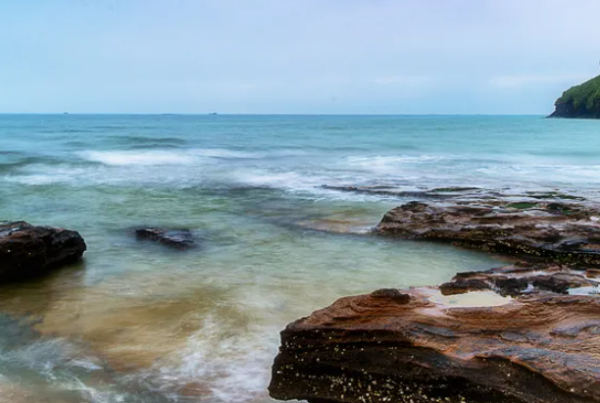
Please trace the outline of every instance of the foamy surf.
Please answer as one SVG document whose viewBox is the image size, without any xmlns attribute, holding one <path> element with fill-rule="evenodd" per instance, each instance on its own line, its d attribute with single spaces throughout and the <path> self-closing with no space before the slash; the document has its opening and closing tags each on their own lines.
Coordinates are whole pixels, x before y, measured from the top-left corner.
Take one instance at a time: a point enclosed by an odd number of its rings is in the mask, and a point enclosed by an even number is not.
<svg viewBox="0 0 600 403">
<path fill-rule="evenodd" d="M 192 164 L 196 161 L 193 156 L 186 152 L 156 151 L 84 151 L 77 154 L 82 158 L 88 161 L 96 162 L 111 166 L 148 165 L 188 165 Z"/>
<path fill-rule="evenodd" d="M 189 165 L 206 163 L 205 159 L 256 159 L 296 155 L 297 153 L 281 151 L 274 151 L 273 153 L 257 152 L 248 152 L 217 148 L 213 149 L 207 148 L 191 148 L 193 149 L 172 150 L 168 149 L 162 150 L 158 149 L 154 150 L 134 150 L 91 151 L 93 150 L 77 152 L 77 156 L 87 161 L 99 163 L 112 166 L 123 166 L 140 165 L 144 166 L 161 165 Z"/>
</svg>

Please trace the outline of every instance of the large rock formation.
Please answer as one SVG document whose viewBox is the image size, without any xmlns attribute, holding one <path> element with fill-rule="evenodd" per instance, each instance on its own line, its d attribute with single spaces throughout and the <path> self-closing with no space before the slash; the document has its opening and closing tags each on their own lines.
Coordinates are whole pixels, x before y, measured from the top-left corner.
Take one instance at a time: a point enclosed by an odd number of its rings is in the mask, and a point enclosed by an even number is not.
<svg viewBox="0 0 600 403">
<path fill-rule="evenodd" d="M 25 222 L 11 222 L 7 223 L 0 223 L 0 282 L 22 279 L 45 273 L 53 268 L 75 261 L 80 258 L 86 249 L 86 245 L 82 237 L 77 232 L 64 229 L 40 226 L 34 226 Z"/>
<path fill-rule="evenodd" d="M 372 403 L 394 402 L 413 403 L 436 402 L 463 403 L 581 403 L 600 402 L 600 280 L 600 211 L 587 201 L 569 197 L 532 197 L 524 199 L 490 197 L 475 199 L 463 196 L 431 203 L 411 202 L 388 212 L 375 230 L 378 234 L 408 239 L 439 241 L 526 258 L 528 262 L 481 272 L 459 273 L 449 282 L 437 287 L 422 287 L 405 290 L 383 289 L 367 295 L 341 298 L 331 306 L 290 324 L 281 334 L 281 348 L 273 366 L 272 380 L 269 389 L 272 397 L 283 400 L 299 399 L 311 402 Z"/>
<path fill-rule="evenodd" d="M 282 333 L 280 352 L 275 360 L 269 389 L 272 397 L 282 400 L 298 399 L 313 402 L 381 403 L 386 402 L 420 403 L 431 402 L 541 403 L 600 402 L 600 299 L 592 295 L 556 294 L 552 284 L 566 284 L 566 288 L 557 288 L 561 293 L 569 291 L 587 294 L 598 286 L 584 274 L 561 267 L 511 267 L 486 272 L 461 274 L 443 287 L 453 295 L 445 296 L 435 287 L 412 288 L 407 290 L 383 289 L 368 295 L 341 298 L 331 306 L 290 324 Z M 466 280 L 473 280 L 474 289 L 487 291 L 472 291 L 464 285 Z M 505 297 L 488 290 L 496 290 L 516 298 Z"/>
<path fill-rule="evenodd" d="M 405 238 L 449 242 L 460 246 L 554 262 L 593 265 L 600 265 L 600 211 L 582 204 L 542 201 L 512 202 L 497 200 L 490 200 L 432 204 L 417 202 L 411 202 L 394 209 L 386 214 L 375 230 L 380 234 Z"/>
<path fill-rule="evenodd" d="M 555 111 L 548 117 L 577 118 L 600 118 L 600 75 L 582 84 L 575 86 L 564 92 L 562 96 L 555 102 Z"/>
</svg>

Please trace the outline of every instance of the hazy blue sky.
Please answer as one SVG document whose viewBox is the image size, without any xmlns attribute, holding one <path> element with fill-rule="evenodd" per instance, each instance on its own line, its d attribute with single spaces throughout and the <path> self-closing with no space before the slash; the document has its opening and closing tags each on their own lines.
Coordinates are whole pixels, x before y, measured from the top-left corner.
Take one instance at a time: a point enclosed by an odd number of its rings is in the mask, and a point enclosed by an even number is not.
<svg viewBox="0 0 600 403">
<path fill-rule="evenodd" d="M 600 73 L 600 0 L 379 0 L 0 0 L 0 112 L 98 112 L 137 113 L 168 112 L 193 113 L 217 112 L 228 113 L 496 113 L 543 114 L 551 112 L 554 99 L 567 87 Z"/>
</svg>

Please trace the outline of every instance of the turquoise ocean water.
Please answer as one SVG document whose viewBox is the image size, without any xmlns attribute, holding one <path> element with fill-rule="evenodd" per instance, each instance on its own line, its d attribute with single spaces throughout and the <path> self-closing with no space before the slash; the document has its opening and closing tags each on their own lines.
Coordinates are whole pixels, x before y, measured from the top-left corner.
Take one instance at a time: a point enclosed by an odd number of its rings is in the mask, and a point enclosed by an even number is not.
<svg viewBox="0 0 600 403">
<path fill-rule="evenodd" d="M 279 331 L 291 321 L 327 305 L 342 296 L 369 292 L 378 288 L 438 284 L 459 271 L 485 269 L 502 263 L 500 258 L 443 245 L 385 240 L 368 233 L 386 211 L 413 198 L 351 193 L 322 188 L 326 186 L 388 186 L 409 191 L 455 186 L 479 187 L 494 192 L 521 194 L 528 191 L 556 191 L 578 194 L 597 201 L 600 197 L 600 124 L 596 121 L 550 120 L 539 117 L 352 116 L 0 115 L 0 220 L 20 220 L 78 230 L 85 238 L 89 249 L 82 262 L 35 281 L 1 287 L 0 296 L 0 402 L 149 402 L 265 402 L 272 360 L 277 352 Z M 140 225 L 191 229 L 200 247 L 183 253 L 136 240 L 131 231 Z"/>
</svg>

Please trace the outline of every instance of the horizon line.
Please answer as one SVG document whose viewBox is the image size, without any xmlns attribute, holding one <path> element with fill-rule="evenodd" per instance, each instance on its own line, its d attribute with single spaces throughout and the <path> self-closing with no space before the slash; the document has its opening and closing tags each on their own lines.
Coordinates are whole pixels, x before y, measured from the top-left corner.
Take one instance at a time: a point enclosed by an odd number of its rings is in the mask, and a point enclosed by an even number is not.
<svg viewBox="0 0 600 403">
<path fill-rule="evenodd" d="M 0 116 L 13 115 L 58 115 L 62 116 L 77 115 L 86 115 L 141 116 L 416 116 L 510 116 L 547 116 L 550 114 L 534 113 L 236 113 L 198 112 L 188 113 L 166 112 L 0 112 Z"/>
</svg>

